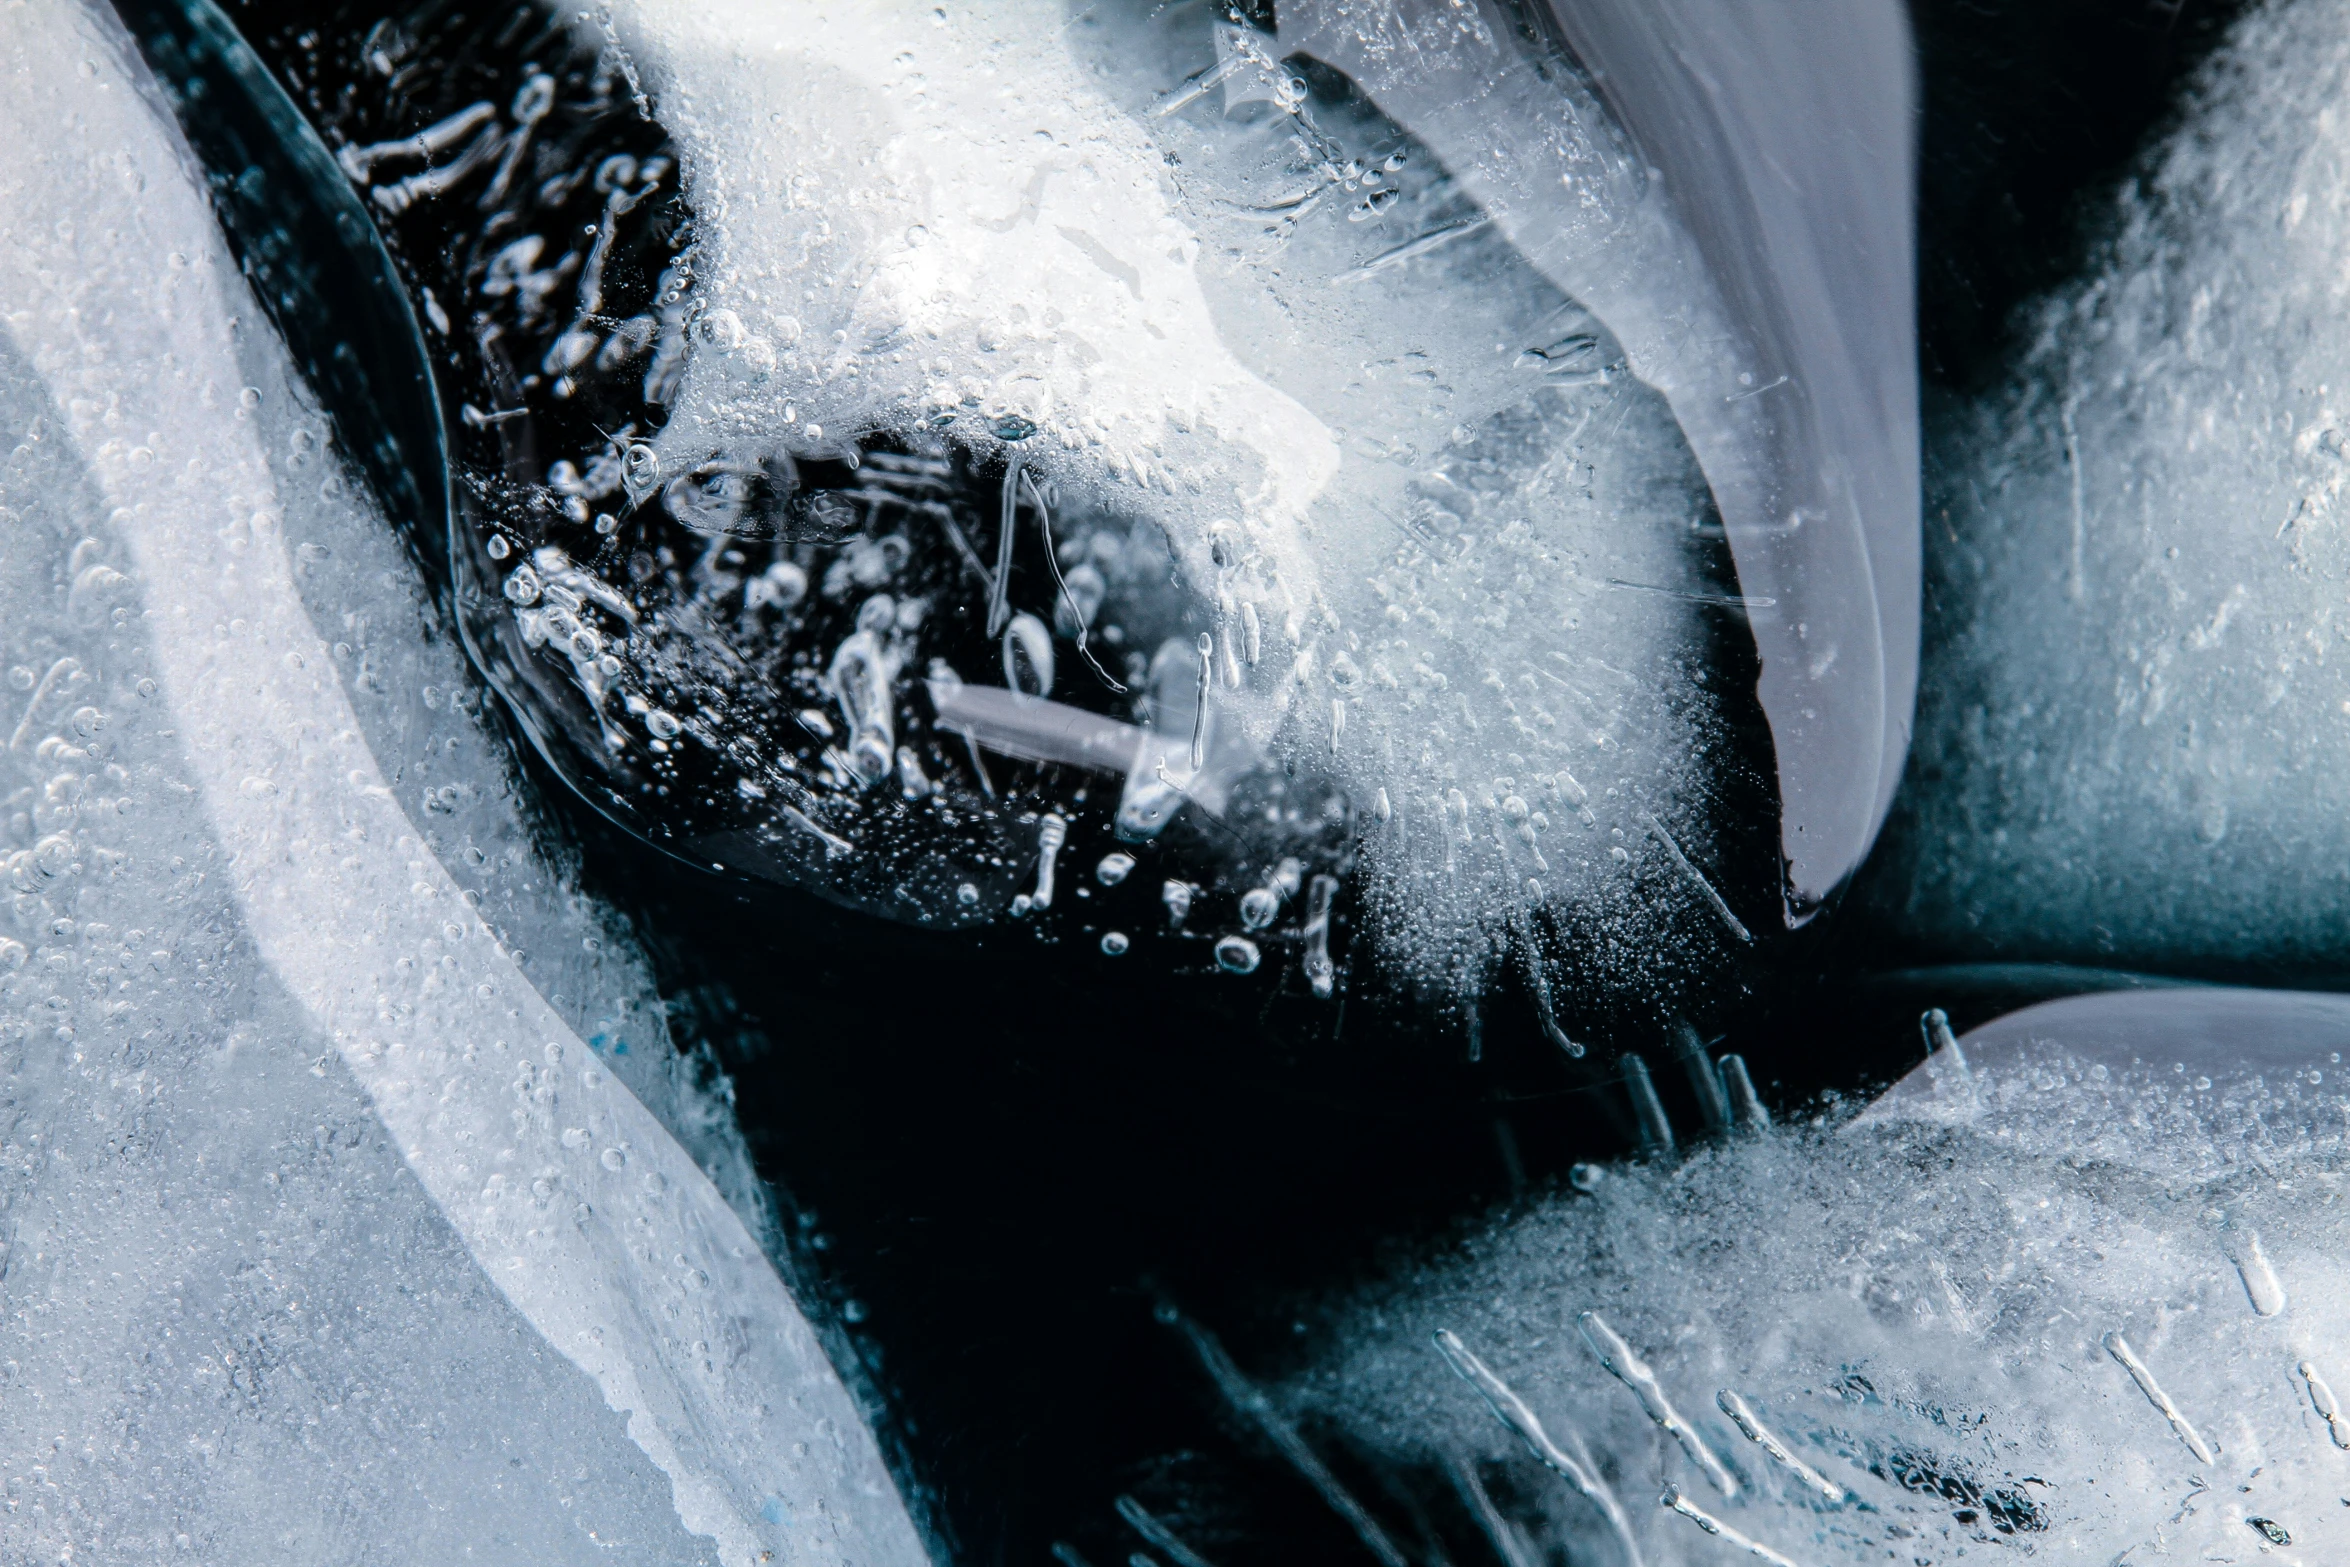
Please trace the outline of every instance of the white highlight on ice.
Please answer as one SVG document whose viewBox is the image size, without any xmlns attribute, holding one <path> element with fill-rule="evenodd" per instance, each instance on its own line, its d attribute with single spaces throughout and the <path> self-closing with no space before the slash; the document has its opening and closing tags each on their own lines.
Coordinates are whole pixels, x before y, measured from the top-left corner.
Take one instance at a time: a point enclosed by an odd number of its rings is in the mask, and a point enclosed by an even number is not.
<svg viewBox="0 0 2350 1567">
<path fill-rule="evenodd" d="M 1281 620 L 1312 599 L 1314 574 L 1299 525 L 1340 464 L 1337 440 L 1305 406 L 1251 372 L 1221 339 L 1196 268 L 1203 240 L 1173 210 L 1158 150 L 1143 127 L 1098 87 L 1065 38 L 1072 21 L 1058 0 L 1009 0 L 939 13 L 930 4 L 775 4 L 771 0 L 621 0 L 609 17 L 678 141 L 698 214 L 708 308 L 743 334 L 727 355 L 700 354 L 664 445 L 703 439 L 736 414 L 735 397 L 754 415 L 780 399 L 768 377 L 779 376 L 802 412 L 829 430 L 928 405 L 955 408 L 977 394 L 983 413 L 1024 416 L 1039 428 L 1028 449 L 1076 448 L 1136 484 L 1167 493 L 1207 479 L 1213 503 L 1235 509 L 1285 590 Z M 1247 493 L 1212 496 L 1231 452 L 1255 460 Z M 903 342 L 912 349 L 889 363 L 868 345 Z M 1198 529 L 1196 572 L 1205 581 L 1206 527 Z"/>
</svg>

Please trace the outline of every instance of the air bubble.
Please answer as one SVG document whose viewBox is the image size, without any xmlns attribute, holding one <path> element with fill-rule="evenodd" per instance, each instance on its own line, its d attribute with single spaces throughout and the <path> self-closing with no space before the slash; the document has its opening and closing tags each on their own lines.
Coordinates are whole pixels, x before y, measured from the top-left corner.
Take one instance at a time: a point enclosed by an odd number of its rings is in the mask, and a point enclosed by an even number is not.
<svg viewBox="0 0 2350 1567">
<path fill-rule="evenodd" d="M 1003 635 L 1002 650 L 1005 685 L 1013 691 L 1040 698 L 1051 693 L 1054 679 L 1054 657 L 1051 635 L 1036 616 L 1023 612 L 1013 616 Z"/>
<path fill-rule="evenodd" d="M 1254 972 L 1260 965 L 1261 955 L 1258 947 L 1252 940 L 1236 935 L 1226 935 L 1218 940 L 1213 951 L 1218 966 L 1229 973 L 1244 975 Z"/>
<path fill-rule="evenodd" d="M 1125 954 L 1129 948 L 1129 939 L 1123 932 L 1111 931 L 1103 935 L 1100 942 L 1100 949 L 1106 955 L 1115 957 Z"/>
</svg>

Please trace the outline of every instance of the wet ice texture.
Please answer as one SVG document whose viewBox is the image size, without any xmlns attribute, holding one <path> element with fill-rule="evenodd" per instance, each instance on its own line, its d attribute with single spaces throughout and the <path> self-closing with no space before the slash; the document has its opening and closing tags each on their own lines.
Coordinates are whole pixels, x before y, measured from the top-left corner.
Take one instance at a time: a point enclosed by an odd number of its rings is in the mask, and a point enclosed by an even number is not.
<svg viewBox="0 0 2350 1567">
<path fill-rule="evenodd" d="M 747 1167 L 711 1107 L 663 1063 L 674 1056 L 633 964 L 536 854 L 446 648 L 427 645 L 387 531 L 356 499 L 229 264 L 163 112 L 140 96 L 127 42 L 103 10 L 13 10 L 0 63 L 17 162 L 0 193 L 0 431 L 8 733 L 0 753 L 8 886 L 0 949 L 0 1534 L 26 1556 L 444 1560 L 489 1548 L 511 1560 L 604 1560 L 614 1548 L 677 1561 L 920 1559 L 861 1423 L 750 1234 L 647 1103 L 746 1201 Z"/>
<path fill-rule="evenodd" d="M 1013 456 L 1062 495 L 1063 554 L 1084 562 L 1090 536 L 1128 573 L 1174 578 L 1185 602 L 1179 637 L 1135 648 L 1124 677 L 1138 698 L 1157 684 L 1151 646 L 1186 661 L 1161 698 L 1108 704 L 1150 733 L 1128 751 L 1126 791 L 1222 800 L 1189 773 L 1207 759 L 1187 671 L 1203 675 L 1217 743 L 1341 781 L 1366 832 L 1365 882 L 1382 946 L 1417 978 L 1475 986 L 1512 943 L 1564 943 L 1630 986 L 1652 981 L 1651 955 L 1742 945 L 1745 928 L 1719 914 L 1721 779 L 1733 766 L 1708 637 L 1746 637 L 1740 614 L 1770 612 L 1703 564 L 1722 536 L 1701 474 L 1663 397 L 1630 375 L 1611 332 L 1514 247 L 1457 170 L 1360 96 L 1310 93 L 1262 37 L 1199 5 L 1166 9 L 687 6 L 650 1 L 614 8 L 616 34 L 679 147 L 697 224 L 693 276 L 701 327 L 658 453 L 664 472 L 780 447 L 806 460 L 879 428 Z M 1531 133 L 1589 182 L 1556 216 L 1579 231 L 1605 228 L 1630 164 L 1594 102 L 1580 121 L 1560 96 Z M 880 537 L 854 592 L 895 592 L 896 702 L 926 723 L 922 641 L 955 594 L 907 599 Z M 916 752 L 925 779 L 964 787 L 962 746 Z M 1063 701 L 1104 701 L 1066 643 L 1057 662 Z M 947 556 L 936 524 L 907 521 L 898 561 Z M 1076 616 L 1038 585 L 1018 607 L 1069 634 Z M 1105 623 L 1131 613 L 1139 589 L 1113 573 Z"/>
<path fill-rule="evenodd" d="M 1503 1559 L 1712 1564 L 1743 1559 L 1729 1532 L 1761 1545 L 1763 1559 L 1807 1564 L 2032 1560 L 2087 1564 L 2148 1560 L 2335 1562 L 2350 1545 L 2349 1462 L 2336 1392 L 2350 1365 L 2350 1313 L 2337 1286 L 2350 1178 L 2341 1054 L 2350 1044 L 2350 1007 L 2334 997 L 2181 991 L 2081 998 L 2037 1007 L 1966 1037 L 1969 1072 L 1922 1068 L 1854 1125 L 1782 1131 L 1713 1147 L 1676 1168 L 1625 1168 L 1490 1227 L 1344 1318 L 1341 1355 L 1291 1388 L 1289 1410 L 1331 1423 L 1324 1432 L 1460 1490 L 1460 1523 L 1476 1528 L 1478 1490 L 1495 1503 L 1486 1525 Z M 1545 1469 L 1527 1422 L 1555 1452 Z"/>
<path fill-rule="evenodd" d="M 2184 124 L 2120 196 L 2088 279 L 2042 305 L 2011 387 L 1939 420 L 1928 530 L 1936 559 L 1935 614 L 1910 803 L 1890 876 L 1918 929 L 1948 949 L 2154 964 L 2195 959 L 2338 966 L 2343 950 L 2340 782 L 2350 764 L 2350 721 L 2340 648 L 2350 577 L 2342 504 L 2350 364 L 2339 261 L 2350 236 L 2350 128 L 2341 107 L 2350 54 L 2338 11 L 2325 4 L 2275 4 L 2248 18 L 2200 81 Z"/>
</svg>

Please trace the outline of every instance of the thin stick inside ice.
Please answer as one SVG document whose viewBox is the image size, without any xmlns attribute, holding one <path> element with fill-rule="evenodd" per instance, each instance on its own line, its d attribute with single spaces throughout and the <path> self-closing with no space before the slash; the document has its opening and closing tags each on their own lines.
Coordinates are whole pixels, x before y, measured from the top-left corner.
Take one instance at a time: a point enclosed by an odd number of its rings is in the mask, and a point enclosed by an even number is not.
<svg viewBox="0 0 2350 1567">
<path fill-rule="evenodd" d="M 1666 849 L 1679 870 L 1701 892 L 1730 933 L 1741 943 L 1752 944 L 1752 934 L 1738 919 L 1722 896 L 1694 865 L 1671 834 L 1653 814 L 1643 811 L 1642 818 L 1652 833 Z"/>
</svg>

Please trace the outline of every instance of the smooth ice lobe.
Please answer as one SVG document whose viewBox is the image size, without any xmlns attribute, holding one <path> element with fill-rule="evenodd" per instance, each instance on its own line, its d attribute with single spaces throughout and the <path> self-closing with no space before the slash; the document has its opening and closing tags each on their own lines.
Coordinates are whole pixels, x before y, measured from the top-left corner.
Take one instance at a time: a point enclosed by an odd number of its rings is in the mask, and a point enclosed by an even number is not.
<svg viewBox="0 0 2350 1567">
<path fill-rule="evenodd" d="M 312 1487 L 273 1488 L 317 1454 L 220 1437 L 206 1378 L 344 1459 L 335 1506 L 363 1509 L 382 1436 L 362 1411 L 372 1389 L 476 1449 L 530 1451 L 592 1491 L 566 1500 L 500 1463 L 416 1461 L 467 1530 L 550 1560 L 627 1541 L 685 1558 L 715 1547 L 717 1559 L 915 1563 L 923 1553 L 858 1412 L 756 1241 L 688 1154 L 524 974 L 518 958 L 401 807 L 426 772 L 380 768 L 339 672 L 374 617 L 358 609 L 331 646 L 304 609 L 297 573 L 384 534 L 308 424 L 277 459 L 260 444 L 271 410 L 299 397 L 221 245 L 200 182 L 117 25 L 100 7 L 16 7 L 6 29 L 0 118 L 18 155 L 0 189 L 0 298 L 9 348 L 18 464 L 48 463 L 23 509 L 0 510 L 26 558 L 53 552 L 61 597 L 11 604 L 12 655 L 45 666 L 8 752 L 48 769 L 39 841 L 9 860 L 41 960 L 13 937 L 0 950 L 19 1004 L 7 1046 L 48 1151 L 22 1195 L 9 1270 L 11 1324 L 50 1345 L 23 1363 L 81 1368 L 43 1396 L 0 1395 L 12 1456 L 35 1452 L 31 1429 L 139 1432 L 49 1483 L 74 1494 L 42 1505 L 63 1550 L 85 1529 L 225 1540 L 349 1528 Z M 286 1202 L 370 1208 L 391 1235 L 318 1250 L 271 1217 Z M 222 1203 L 210 1189 L 307 1138 L 313 1114 L 332 1173 L 316 1163 Z M 442 1362 L 397 1338 L 416 1290 L 446 1303 Z M 218 1290 L 222 1322 L 253 1320 L 233 1342 L 175 1326 L 182 1301 Z M 292 547 L 285 520 L 313 503 L 288 485 L 316 486 L 326 542 Z M 205 932 L 223 933 L 224 964 L 170 961 Z M 471 798 L 462 775 L 423 793 L 427 813 Z M 402 664 L 395 647 L 352 673 L 367 691 Z M 111 944 L 152 940 L 160 950 L 109 968 Z M 364 1528 L 406 1533 L 402 1504 Z M 218 1252 L 222 1240 L 261 1252 L 243 1267 Z M 218 1054 L 195 1060 L 195 1042 L 226 1032 Z M 222 1211 L 258 1227 L 216 1236 Z M 56 492 L 89 486 L 82 517 Z M 102 1153 L 78 1127 L 114 1129 Z"/>
<path fill-rule="evenodd" d="M 2030 1137 L 2037 1152 L 2105 1160 L 2162 1174 L 2208 1175 L 2226 1165 L 2225 1143 L 2201 1147 L 2180 1122 L 2167 1137 L 2150 1135 L 2143 1083 L 2151 1062 L 2220 1105 L 2235 1096 L 2263 1097 L 2267 1083 L 2305 1083 L 2322 1089 L 2335 1057 L 2350 1047 L 2350 996 L 2219 986 L 2079 995 L 2038 1004 L 1987 1022 L 1956 1041 L 1966 1061 L 1963 1077 L 1937 1072 L 1930 1058 L 1879 1097 L 1862 1121 L 1974 1119 L 1987 1110 L 1997 1112 L 2002 1136 Z M 2318 1093 L 2279 1101 L 2262 1112 L 2262 1134 L 2289 1141 L 2330 1136 L 2340 1128 L 2339 1096 Z M 2071 1064 L 2069 1093 L 2048 1097 L 2037 1062 L 2055 1051 Z M 2296 1111 L 2279 1120 L 2285 1103 Z"/>
</svg>

